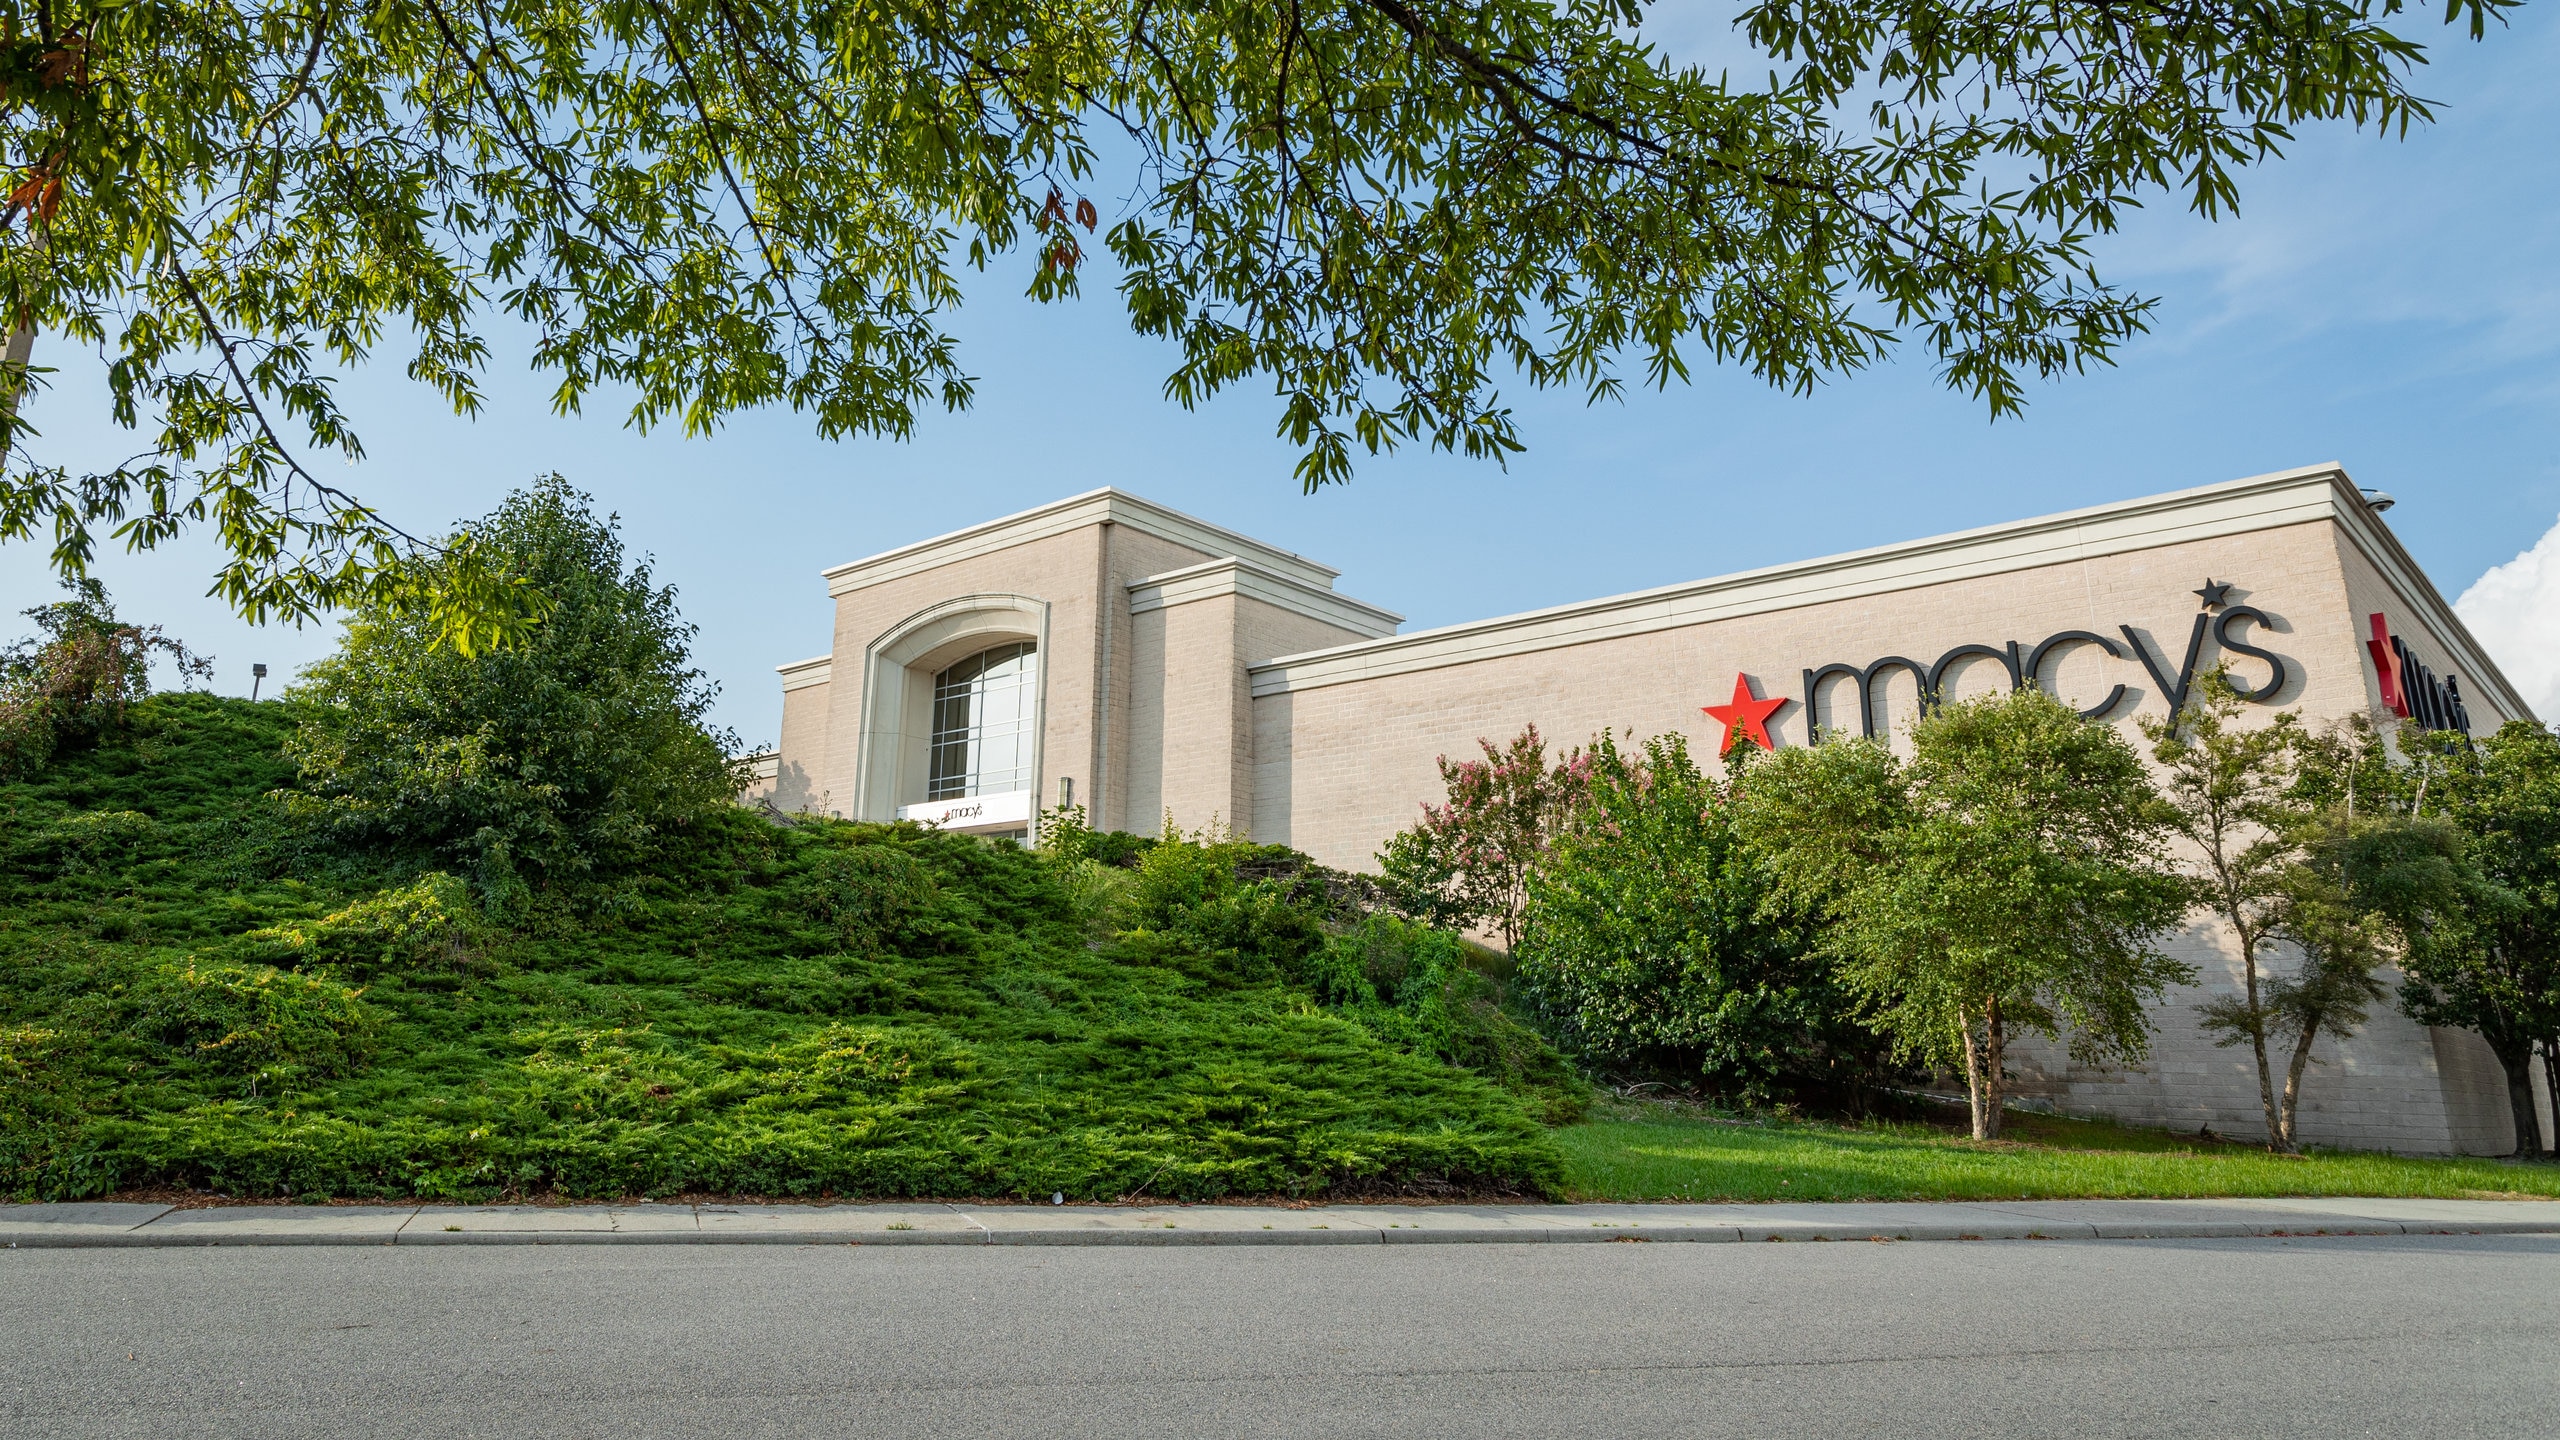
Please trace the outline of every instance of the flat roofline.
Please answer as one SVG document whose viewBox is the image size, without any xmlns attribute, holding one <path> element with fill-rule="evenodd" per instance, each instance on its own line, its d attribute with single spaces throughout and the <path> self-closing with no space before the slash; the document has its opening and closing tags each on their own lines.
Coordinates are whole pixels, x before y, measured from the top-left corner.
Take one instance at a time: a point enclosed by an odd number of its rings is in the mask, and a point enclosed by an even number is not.
<svg viewBox="0 0 2560 1440">
<path fill-rule="evenodd" d="M 2415 617 L 2466 675 L 2495 688 L 2500 707 L 2518 715 L 2532 713 L 2336 461 L 2198 487 L 1482 620 L 1284 656 L 1249 667 L 1255 697 L 1448 666 L 1882 593 L 2202 538 L 2324 519 L 2340 523 L 2386 580 L 2425 612 Z"/>
<path fill-rule="evenodd" d="M 1313 560 L 1111 486 L 1106 486 L 821 570 L 832 596 L 957 560 L 1029 542 L 1083 526 L 1108 522 L 1126 524 L 1215 558 L 1240 558 L 1325 590 L 1341 572 Z"/>
</svg>

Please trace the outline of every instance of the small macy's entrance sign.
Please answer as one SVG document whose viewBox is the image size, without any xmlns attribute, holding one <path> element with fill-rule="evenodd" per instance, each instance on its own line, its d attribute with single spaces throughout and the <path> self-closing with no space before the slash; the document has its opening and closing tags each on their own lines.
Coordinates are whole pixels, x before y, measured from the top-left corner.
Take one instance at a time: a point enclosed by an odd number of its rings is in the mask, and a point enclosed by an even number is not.
<svg viewBox="0 0 2560 1440">
<path fill-rule="evenodd" d="M 930 827 L 958 831 L 976 831 L 1026 827 L 1032 815 L 1032 793 L 1025 791 L 947 799 L 901 806 L 896 814 L 900 820 L 914 821 Z"/>
<path fill-rule="evenodd" d="M 2235 692 L 2244 700 L 2270 704 L 2292 678 L 2286 660 L 2245 640 L 2242 626 L 2274 627 L 2269 615 L 2254 606 L 2226 602 L 2233 583 L 2209 580 L 2196 592 L 2204 606 L 2194 618 L 2184 656 L 2174 676 L 2129 624 L 2118 626 L 2123 641 L 2088 630 L 2061 630 L 2030 646 L 2014 640 L 2001 644 L 1971 643 L 1955 646 L 1928 664 L 1904 655 L 1888 655 L 1863 666 L 1835 662 L 1802 671 L 1802 701 L 1810 735 L 1820 731 L 1819 687 L 1835 677 L 1843 679 L 1854 700 L 1861 733 L 1872 737 L 1877 731 L 1872 701 L 1878 682 L 1897 670 L 1907 671 L 1916 682 L 1923 715 L 1939 706 L 1950 674 L 1968 661 L 1982 658 L 2002 665 L 2013 688 L 2044 684 L 2048 662 L 2077 645 L 2096 645 L 2112 658 L 2124 659 L 2128 648 L 2141 662 L 2172 711 L 2184 706 L 2209 632 L 2222 651 L 2255 659 L 2268 666 L 2265 680 L 2251 687 L 2234 675 Z M 1767 750 L 1776 748 L 1764 722 L 1789 701 L 1785 698 L 1753 699 L 1747 676 L 1737 676 L 1735 697 L 1727 705 L 1701 707 L 1726 725 L 1725 750 L 1743 738 Z M 2125 700 L 2126 686 L 2117 683 L 2101 702 L 2078 713 L 2095 720 L 2113 712 Z"/>
</svg>

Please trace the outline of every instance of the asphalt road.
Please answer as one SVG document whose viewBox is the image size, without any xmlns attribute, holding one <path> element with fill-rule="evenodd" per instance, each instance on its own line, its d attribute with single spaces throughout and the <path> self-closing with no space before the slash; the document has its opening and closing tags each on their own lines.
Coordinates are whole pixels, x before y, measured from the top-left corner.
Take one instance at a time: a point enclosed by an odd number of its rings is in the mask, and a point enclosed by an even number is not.
<svg viewBox="0 0 2560 1440">
<path fill-rule="evenodd" d="M 2560 1236 L 2195 1241 L 1402 1246 L 1398 1248 L 564 1247 L 0 1250 L 0 1434 L 8 1437 L 711 1436 L 1966 1436 L 2549 1436 L 2560 1433 Z"/>
</svg>

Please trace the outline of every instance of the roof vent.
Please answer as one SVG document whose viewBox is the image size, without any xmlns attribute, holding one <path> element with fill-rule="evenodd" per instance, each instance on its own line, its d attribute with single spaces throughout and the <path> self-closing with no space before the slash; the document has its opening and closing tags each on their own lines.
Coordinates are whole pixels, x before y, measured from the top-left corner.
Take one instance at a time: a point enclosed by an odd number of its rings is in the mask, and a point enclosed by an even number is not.
<svg viewBox="0 0 2560 1440">
<path fill-rule="evenodd" d="M 2395 498 L 2387 492 L 2368 487 L 2360 489 L 2365 502 L 2372 511 L 2378 514 L 2389 511 L 2396 503 Z"/>
</svg>

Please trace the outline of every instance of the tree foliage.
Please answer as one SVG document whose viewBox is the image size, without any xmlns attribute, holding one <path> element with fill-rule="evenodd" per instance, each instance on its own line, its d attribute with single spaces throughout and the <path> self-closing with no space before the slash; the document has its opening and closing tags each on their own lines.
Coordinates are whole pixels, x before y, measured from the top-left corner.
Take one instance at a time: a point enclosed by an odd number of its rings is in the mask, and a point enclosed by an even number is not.
<svg viewBox="0 0 2560 1440">
<path fill-rule="evenodd" d="M 1820 1100 L 1854 1104 L 1882 1067 L 1874 1037 L 1850 1019 L 1851 1006 L 1799 930 L 1769 912 L 1766 880 L 1739 837 L 1730 787 L 1699 772 L 1680 735 L 1650 738 L 1633 754 L 1605 734 L 1590 753 L 1588 791 L 1530 876 L 1518 958 L 1521 987 L 1553 1033 L 1589 1059 L 1614 1071 L 1670 1073 L 1751 1103 Z"/>
<path fill-rule="evenodd" d="M 2303 1078 L 2320 1034 L 2343 1038 L 2361 1029 L 2372 1005 L 2391 994 L 2381 969 L 2412 955 L 2414 940 L 2442 927 L 2456 907 L 2478 897 L 2479 886 L 2464 859 L 2463 836 L 2444 822 L 2383 813 L 2348 820 L 2340 811 L 2322 811 L 2302 823 L 2303 855 L 2284 874 L 2275 932 L 2296 947 L 2299 963 L 2264 990 L 2263 1029 L 2291 1046 L 2281 1095 L 2276 1149 L 2299 1149 L 2298 1112 Z M 2206 1006 L 2205 1022 L 2230 1032 L 2240 1019 L 2228 1003 Z"/>
<path fill-rule="evenodd" d="M 508 607 L 493 564 L 417 572 L 395 563 L 415 542 L 305 456 L 363 451 L 332 382 L 396 343 L 409 376 L 466 416 L 484 402 L 497 321 L 524 330 L 561 410 L 628 393 L 630 422 L 704 432 L 743 408 L 788 403 L 826 435 L 909 434 L 920 407 L 967 405 L 974 387 L 947 326 L 969 268 L 1001 267 L 1043 301 L 1076 295 L 1101 246 L 1133 327 L 1172 346 L 1167 394 L 1189 406 L 1241 383 L 1270 383 L 1307 486 L 1346 477 L 1353 454 L 1413 442 L 1498 458 L 1522 444 L 1500 380 L 1607 395 L 1728 362 L 1796 391 L 1915 342 L 1954 386 L 2010 412 L 2026 383 L 2106 360 L 2149 310 L 2095 272 L 2089 245 L 2146 196 L 2173 195 L 2210 217 L 2237 203 L 2237 175 L 2317 120 L 2398 132 L 2432 117 L 2407 82 L 2424 57 L 2397 0 L 1940 5 L 1932 0 L 1762 0 L 1734 20 L 1768 62 L 1764 79 L 1673 63 L 1650 41 L 1640 0 L 1202 0 L 837 4 L 830 0 L 50 0 L 6 3 L 0 96 L 10 166 L 0 298 L 23 324 L 10 362 L 0 536 L 50 534 L 57 566 L 78 574 L 102 534 L 145 547 L 208 524 L 231 554 L 218 588 L 251 617 L 382 598 L 387 581 L 432 574 L 456 626 Z M 139 458 L 92 472 L 31 448 L 25 342 L 39 330 L 66 352 L 103 351 L 109 417 L 142 433 Z M 2475 38 L 2517 0 L 2448 0 Z"/>
<path fill-rule="evenodd" d="M 2464 837 L 2468 868 L 2455 901 L 2431 906 L 2410 944 L 2401 999 L 2405 1010 L 2422 1023 L 2472 1029 L 2488 1042 L 2505 1071 L 2519 1154 L 2542 1149 L 2529 1066 L 2538 1045 L 2548 1066 L 2560 1060 L 2560 734 L 2528 721 L 2512 721 L 2474 744 L 2446 736 L 2429 736 L 2420 751 L 2436 772 L 2432 804 Z M 2554 1080 L 2553 1099 L 2560 1102 L 2560 1080 Z"/>
<path fill-rule="evenodd" d="M 520 645 L 467 654 L 441 644 L 434 618 L 412 606 L 372 601 L 358 608 L 339 651 L 308 669 L 291 694 L 308 705 L 291 746 L 310 804 L 346 839 L 405 848 L 466 868 L 492 900 L 521 884 L 570 885 L 631 864 L 668 835 L 734 798 L 741 782 L 733 738 L 705 731 L 703 720 L 715 691 L 687 661 L 691 631 L 645 561 L 627 563 L 613 521 L 596 519 L 585 498 L 555 476 L 510 499 L 467 533 L 505 576 L 540 588 L 550 607 Z"/>
<path fill-rule="evenodd" d="M 1483 761 L 1452 761 L 1444 755 L 1437 762 L 1447 798 L 1443 805 L 1424 804 L 1420 823 L 1390 838 L 1378 855 L 1385 884 L 1405 910 L 1431 922 L 1457 929 L 1488 928 L 1501 937 L 1505 950 L 1517 950 L 1530 875 L 1590 785 L 1592 758 L 1577 749 L 1548 764 L 1545 741 L 1533 723 L 1503 749 L 1482 738 Z"/>
<path fill-rule="evenodd" d="M 2298 795 L 2296 762 L 2302 733 L 2298 714 L 2285 710 L 2261 727 L 2237 724 L 2245 707 L 2222 667 L 2200 677 L 2187 705 L 2168 719 L 2145 719 L 2141 725 L 2162 768 L 2161 786 L 2171 827 L 2194 857 L 2198 898 L 2231 928 L 2241 960 L 2242 991 L 2206 1004 L 2203 1025 L 2226 1045 L 2249 1044 L 2254 1061 L 2269 1147 L 2291 1152 L 2289 1099 L 2280 1099 L 2268 1043 L 2277 1018 L 2262 962 L 2282 933 L 2291 902 L 2317 893 L 2297 871 L 2312 810 Z"/>
<path fill-rule="evenodd" d="M 2067 1041 L 2076 1059 L 2135 1062 L 2148 1052 L 2146 1005 L 2194 971 L 2160 953 L 2153 941 L 2187 911 L 2190 889 L 2168 866 L 2163 841 L 2167 822 L 2140 758 L 2114 730 L 2084 721 L 2041 689 L 2029 688 L 1944 706 L 1913 725 L 1907 763 L 1882 741 L 1841 739 L 1779 753 L 1755 765 L 1743 789 L 1746 833 L 1767 858 L 1781 895 L 1821 918 L 1821 947 L 1837 960 L 1840 981 L 1903 1055 L 1965 1072 L 1977 1138 L 1998 1138 L 2005 1089 L 2007 1039 L 2026 1030 Z"/>
<path fill-rule="evenodd" d="M 150 693 L 153 656 L 168 658 L 183 681 L 210 678 L 211 658 L 196 655 L 158 626 L 141 626 L 120 622 L 102 583 L 83 576 L 72 584 L 73 598 L 26 610 L 40 633 L 0 650 L 0 778 L 40 767 L 59 750 L 94 742 L 102 732 L 121 723 L 130 705 Z"/>
</svg>

